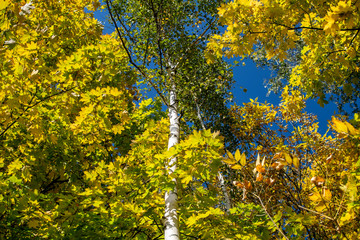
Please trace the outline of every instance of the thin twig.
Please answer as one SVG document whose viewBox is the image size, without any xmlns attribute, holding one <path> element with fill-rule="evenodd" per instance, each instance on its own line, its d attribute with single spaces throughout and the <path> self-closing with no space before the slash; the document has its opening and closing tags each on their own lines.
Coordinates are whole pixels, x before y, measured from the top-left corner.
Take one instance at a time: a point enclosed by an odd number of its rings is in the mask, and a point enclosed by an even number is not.
<svg viewBox="0 0 360 240">
<path fill-rule="evenodd" d="M 109 0 L 106 0 L 107 8 L 111 19 L 114 24 L 118 35 L 120 39 L 122 45 L 125 50 L 128 57 L 129 61 L 139 72 L 143 77 L 147 79 L 147 80 L 150 84 L 155 90 L 160 97 L 164 104 L 169 107 L 169 106 L 166 99 L 158 88 L 153 82 L 141 68 L 134 62 L 130 53 L 127 47 L 126 46 L 125 41 L 121 33 L 114 17 L 111 11 L 110 2 Z"/>
<path fill-rule="evenodd" d="M 254 194 L 252 194 L 256 197 L 257 197 L 260 202 L 260 203 L 264 210 L 267 215 L 270 219 L 273 224 L 277 229 L 282 236 L 287 240 L 289 240 L 282 230 L 280 229 L 274 221 L 273 219 L 267 211 L 266 208 L 263 203 L 260 197 Z"/>
<path fill-rule="evenodd" d="M 175 69 L 177 69 L 180 64 L 184 62 L 187 58 L 186 56 L 187 54 L 196 43 L 202 38 L 211 27 L 214 22 L 214 17 L 210 22 L 208 26 L 202 33 L 202 34 L 195 39 L 189 46 L 185 51 L 180 58 L 180 61 L 175 65 Z"/>
<path fill-rule="evenodd" d="M 323 214 L 307 208 L 299 205 L 297 206 L 303 209 L 313 213 L 321 216 L 326 218 L 330 220 L 336 220 L 332 218 Z"/>
<path fill-rule="evenodd" d="M 74 86 L 73 88 L 66 90 L 61 91 L 57 93 L 46 97 L 37 102 L 32 105 L 29 105 L 14 121 L 10 124 L 1 132 L 0 137 L 2 137 L 5 133 L 8 130 L 24 115 L 26 111 L 34 107 L 40 103 L 44 102 L 44 101 L 53 97 L 69 91 L 75 88 Z M 36 94 L 35 93 L 30 102 L 30 103 L 32 102 Z"/>
</svg>

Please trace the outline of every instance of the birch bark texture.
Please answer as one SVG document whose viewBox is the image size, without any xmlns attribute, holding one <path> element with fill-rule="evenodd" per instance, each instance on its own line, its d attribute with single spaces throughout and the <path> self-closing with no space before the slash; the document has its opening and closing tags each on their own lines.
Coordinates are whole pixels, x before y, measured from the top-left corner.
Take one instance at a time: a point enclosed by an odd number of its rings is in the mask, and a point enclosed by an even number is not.
<svg viewBox="0 0 360 240">
<path fill-rule="evenodd" d="M 177 191 L 176 187 L 174 189 L 165 193 L 165 213 L 164 217 L 165 221 L 164 225 L 164 235 L 166 240 L 176 240 L 180 239 L 179 227 L 178 210 L 178 206 Z M 176 86 L 173 82 L 170 92 L 169 100 L 169 110 L 170 132 L 168 144 L 168 149 L 169 149 L 179 143 L 180 131 L 180 127 L 179 116 L 177 110 Z M 167 173 L 170 174 L 176 171 L 177 157 L 171 157 L 166 165 Z M 176 185 L 176 178 L 171 180 L 175 182 L 175 187 Z"/>
</svg>

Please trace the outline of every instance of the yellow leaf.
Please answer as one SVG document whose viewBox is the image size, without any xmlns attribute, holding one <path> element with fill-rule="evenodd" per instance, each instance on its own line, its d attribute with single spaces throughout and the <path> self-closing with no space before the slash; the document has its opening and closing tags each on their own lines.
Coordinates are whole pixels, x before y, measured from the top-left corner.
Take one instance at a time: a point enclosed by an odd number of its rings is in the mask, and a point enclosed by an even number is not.
<svg viewBox="0 0 360 240">
<path fill-rule="evenodd" d="M 354 212 L 346 212 L 346 214 L 340 218 L 340 225 L 345 225 L 343 224 L 354 219 L 355 217 L 355 216 Z"/>
<path fill-rule="evenodd" d="M 309 196 L 309 199 L 313 201 L 314 202 L 326 201 L 327 202 L 331 201 L 332 195 L 330 190 L 325 187 L 324 187 L 321 192 L 321 194 L 318 192 L 316 192 Z"/>
<path fill-rule="evenodd" d="M 120 124 L 116 125 L 115 124 L 112 128 L 113 133 L 116 134 L 121 134 L 121 133 L 125 128 Z"/>
<path fill-rule="evenodd" d="M 314 202 L 317 202 L 321 200 L 321 195 L 317 192 L 313 193 L 313 194 L 309 196 L 309 199 Z"/>
<path fill-rule="evenodd" d="M 92 202 L 92 205 L 95 207 L 100 207 L 103 202 L 100 200 L 96 200 Z"/>
<path fill-rule="evenodd" d="M 319 212 L 323 211 L 326 207 L 326 204 L 323 202 L 318 203 L 315 207 L 315 210 Z"/>
<path fill-rule="evenodd" d="M 243 168 L 239 165 L 237 164 L 230 167 L 233 169 L 239 169 Z"/>
<path fill-rule="evenodd" d="M 339 28 L 338 24 L 336 22 L 337 18 L 335 17 L 338 15 L 333 14 L 329 14 L 329 15 L 325 17 L 325 22 L 326 24 L 324 26 L 324 32 L 327 34 L 335 35 Z"/>
<path fill-rule="evenodd" d="M 291 164 L 293 161 L 291 157 L 288 153 L 283 154 L 285 155 L 285 159 L 288 164 Z"/>
<path fill-rule="evenodd" d="M 330 190 L 326 188 L 323 188 L 322 192 L 322 196 L 325 201 L 331 201 L 332 195 Z"/>
<path fill-rule="evenodd" d="M 293 159 L 293 165 L 297 168 L 299 168 L 299 158 L 297 158 L 296 155 Z"/>
<path fill-rule="evenodd" d="M 16 159 L 16 160 L 9 164 L 8 169 L 8 174 L 11 175 L 23 167 L 23 163 L 18 159 Z"/>
<path fill-rule="evenodd" d="M 9 1 L 5 0 L 0 0 L 0 10 L 2 10 L 6 8 L 9 4 Z"/>
<path fill-rule="evenodd" d="M 186 225 L 189 226 L 191 226 L 198 222 L 197 220 L 198 220 L 196 216 L 194 215 L 190 217 L 189 217 L 187 221 L 186 220 Z"/>
<path fill-rule="evenodd" d="M 223 159 L 222 161 L 228 164 L 234 164 L 237 162 L 233 159 L 227 158 L 229 159 Z"/>
<path fill-rule="evenodd" d="M 235 160 L 238 161 L 239 161 L 241 156 L 240 153 L 239 149 L 237 149 L 235 153 Z"/>
<path fill-rule="evenodd" d="M 234 160 L 234 157 L 232 153 L 228 151 L 227 150 L 227 154 L 230 159 Z"/>
<path fill-rule="evenodd" d="M 27 50 L 30 51 L 38 49 L 37 48 L 37 44 L 35 42 L 31 42 L 27 44 Z"/>
<path fill-rule="evenodd" d="M 190 175 L 188 175 L 182 179 L 181 180 L 182 183 L 187 184 L 191 181 L 192 181 L 193 177 Z"/>
<path fill-rule="evenodd" d="M 339 133 L 348 133 L 348 129 L 346 124 L 343 122 L 339 120 L 334 117 L 332 119 L 332 126 L 335 131 Z"/>
<path fill-rule="evenodd" d="M 240 164 L 243 166 L 247 165 L 246 164 L 246 157 L 245 153 L 242 153 L 240 160 Z"/>
<path fill-rule="evenodd" d="M 350 123 L 346 122 L 343 123 L 346 125 L 346 126 L 350 135 L 355 135 L 359 134 L 359 130 L 355 129 Z"/>
</svg>

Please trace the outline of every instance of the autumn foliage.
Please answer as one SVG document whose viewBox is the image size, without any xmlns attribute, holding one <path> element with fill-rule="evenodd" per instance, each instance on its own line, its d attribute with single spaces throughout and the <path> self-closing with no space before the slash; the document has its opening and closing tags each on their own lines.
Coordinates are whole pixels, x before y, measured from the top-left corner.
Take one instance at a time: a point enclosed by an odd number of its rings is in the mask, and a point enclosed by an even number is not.
<svg viewBox="0 0 360 240">
<path fill-rule="evenodd" d="M 144 1 L 136 8 L 122 9 L 130 1 L 110 1 L 114 13 L 129 10 L 123 19 L 133 20 L 145 28 L 136 27 L 110 35 L 102 35 L 102 26 L 93 16 L 93 11 L 105 7 L 95 0 L 25 1 L 0 0 L 0 158 L 0 239 L 164 239 L 164 193 L 176 190 L 181 239 L 360 239 L 360 116 L 358 112 L 350 116 L 335 115 L 329 120 L 327 134 L 320 134 L 316 116 L 305 111 L 308 97 L 318 98 L 320 106 L 337 94 L 344 104 L 354 103 L 359 96 L 359 1 L 296 1 L 238 0 L 227 2 L 184 1 L 184 5 L 174 1 Z M 287 61 L 293 53 L 302 61 L 292 62 L 291 74 L 282 87 L 280 104 L 261 103 L 256 99 L 240 104 L 230 103 L 232 75 L 229 65 L 220 58 L 238 56 L 243 58 L 264 55 L 267 60 Z M 180 141 L 168 149 L 170 123 L 165 110 L 169 75 L 177 85 Z M 177 72 L 166 76 L 164 60 L 177 62 Z M 206 47 L 203 39 L 209 29 L 214 33 L 221 24 L 227 27 L 223 33 L 212 34 Z M 143 88 L 156 87 L 157 97 L 149 98 Z M 179 19 L 194 26 L 194 32 L 188 35 Z M 172 157 L 177 159 L 175 172 L 168 171 Z M 181 6 L 170 14 L 165 6 Z M 157 19 L 147 17 L 151 8 Z M 173 30 L 158 38 L 165 28 Z M 184 10 L 195 14 L 184 17 Z M 167 51 L 174 55 L 165 56 Z"/>
</svg>

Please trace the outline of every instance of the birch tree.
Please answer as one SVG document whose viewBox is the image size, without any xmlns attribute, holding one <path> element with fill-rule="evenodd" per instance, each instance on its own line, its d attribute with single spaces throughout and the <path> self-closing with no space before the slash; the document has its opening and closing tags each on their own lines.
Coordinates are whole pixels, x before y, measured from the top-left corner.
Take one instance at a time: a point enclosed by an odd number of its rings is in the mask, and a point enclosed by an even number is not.
<svg viewBox="0 0 360 240">
<path fill-rule="evenodd" d="M 190 115 L 197 111 L 184 101 L 189 95 L 191 100 L 204 102 L 210 95 L 214 98 L 218 97 L 218 106 L 225 106 L 227 91 L 230 85 L 230 75 L 225 72 L 226 66 L 220 62 L 214 66 L 206 66 L 203 55 L 204 44 L 209 35 L 217 29 L 215 11 L 220 1 L 151 1 L 108 1 L 106 3 L 112 22 L 115 26 L 118 35 L 119 41 L 126 51 L 130 62 L 135 69 L 137 69 L 144 82 L 151 86 L 162 100 L 168 110 L 170 126 L 170 132 L 168 144 L 169 150 L 180 142 L 180 121 L 182 117 L 190 121 L 196 119 Z M 165 193 L 165 212 L 164 217 L 165 239 L 180 239 L 179 231 L 176 180 L 173 177 L 173 188 Z M 171 176 L 176 171 L 177 161 L 176 157 L 170 157 L 166 164 L 167 174 Z M 204 70 L 196 80 L 192 74 L 196 73 L 196 68 Z M 208 91 L 212 88 L 216 92 L 206 96 L 201 91 Z"/>
</svg>

